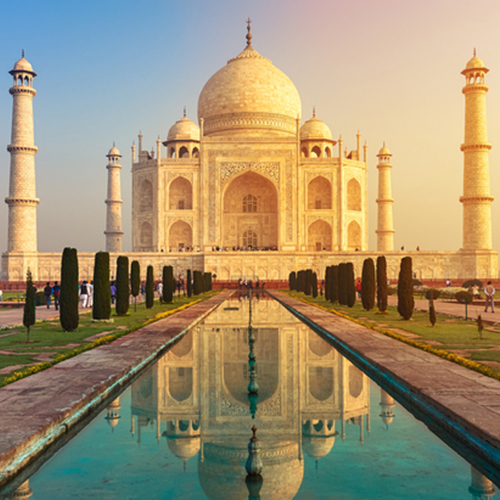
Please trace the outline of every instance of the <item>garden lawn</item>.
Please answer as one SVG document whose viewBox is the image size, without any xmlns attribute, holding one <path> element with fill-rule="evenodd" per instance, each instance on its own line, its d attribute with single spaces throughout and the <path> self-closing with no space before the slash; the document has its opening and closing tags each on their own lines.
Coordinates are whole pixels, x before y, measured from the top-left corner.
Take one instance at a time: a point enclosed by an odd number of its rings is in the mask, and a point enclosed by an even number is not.
<svg viewBox="0 0 500 500">
<path fill-rule="evenodd" d="M 336 311 L 367 325 L 383 331 L 388 330 L 417 342 L 425 343 L 435 348 L 449 352 L 474 361 L 482 362 L 494 371 L 500 375 L 500 329 L 485 324 L 481 340 L 475 321 L 437 314 L 437 321 L 435 327 L 431 326 L 428 313 L 414 310 L 411 320 L 403 320 L 394 306 L 388 306 L 387 314 L 379 314 L 376 305 L 370 312 L 363 309 L 360 301 L 356 301 L 355 305 L 351 308 L 337 304 L 333 305 L 325 300 L 323 296 L 319 296 L 315 299 L 302 293 L 287 290 L 283 292 L 292 296 L 327 309 Z"/>
<path fill-rule="evenodd" d="M 74 332 L 64 332 L 58 320 L 49 320 L 38 322 L 30 329 L 30 343 L 26 343 L 27 336 L 26 329 L 18 326 L 11 328 L 4 328 L 0 330 L 0 387 L 11 380 L 13 372 L 18 372 L 43 362 L 54 363 L 56 357 L 75 355 L 91 347 L 97 347 L 99 339 L 105 337 L 105 341 L 111 341 L 123 335 L 142 327 L 146 321 L 154 319 L 156 315 L 209 298 L 218 292 L 208 292 L 198 296 L 186 297 L 175 296 L 173 304 L 161 304 L 156 299 L 152 309 L 146 309 L 145 302 L 137 303 L 137 312 L 134 312 L 134 304 L 130 304 L 128 316 L 115 316 L 113 306 L 111 318 L 114 323 L 92 322 L 91 312 L 81 312 L 79 326 Z"/>
</svg>

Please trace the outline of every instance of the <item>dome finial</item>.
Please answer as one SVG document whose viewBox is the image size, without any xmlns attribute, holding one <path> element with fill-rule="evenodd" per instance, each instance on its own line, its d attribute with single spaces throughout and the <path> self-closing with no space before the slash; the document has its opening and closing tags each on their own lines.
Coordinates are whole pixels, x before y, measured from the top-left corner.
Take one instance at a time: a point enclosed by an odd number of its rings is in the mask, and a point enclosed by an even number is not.
<svg viewBox="0 0 500 500">
<path fill-rule="evenodd" d="M 26 57 L 25 56 L 25 52 L 23 48 L 22 50 L 22 58 Z"/>
<path fill-rule="evenodd" d="M 316 117 L 316 110 L 314 105 L 313 108 L 313 117 Z"/>
<path fill-rule="evenodd" d="M 246 36 L 247 42 L 247 46 L 251 46 L 252 44 L 251 39 L 252 41 L 251 28 L 251 20 L 248 16 L 247 23 L 247 30 L 248 32 Z"/>
<path fill-rule="evenodd" d="M 183 111 L 183 116 L 185 119 L 186 115 L 186 106 L 184 106 Z"/>
<path fill-rule="evenodd" d="M 474 46 L 473 53 L 474 57 L 476 57 L 476 49 Z"/>
</svg>

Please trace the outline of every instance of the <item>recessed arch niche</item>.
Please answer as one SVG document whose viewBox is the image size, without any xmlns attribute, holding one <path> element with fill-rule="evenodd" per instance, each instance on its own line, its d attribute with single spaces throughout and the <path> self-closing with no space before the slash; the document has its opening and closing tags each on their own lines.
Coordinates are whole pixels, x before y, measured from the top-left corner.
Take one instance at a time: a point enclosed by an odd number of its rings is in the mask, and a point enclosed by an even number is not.
<svg viewBox="0 0 500 500">
<path fill-rule="evenodd" d="M 321 251 L 323 250 L 330 251 L 332 247 L 332 230 L 331 225 L 327 222 L 323 220 L 317 220 L 310 225 L 308 229 L 308 251 Z"/>
<path fill-rule="evenodd" d="M 190 225 L 185 221 L 179 220 L 172 224 L 169 231 L 169 247 L 174 251 L 182 250 L 188 247 L 192 248 L 192 229 Z"/>
<path fill-rule="evenodd" d="M 183 177 L 177 177 L 171 182 L 169 190 L 169 210 L 192 210 L 192 186 L 190 181 Z"/>
<path fill-rule="evenodd" d="M 332 209 L 332 190 L 330 181 L 322 176 L 317 176 L 308 183 L 308 209 Z"/>
</svg>

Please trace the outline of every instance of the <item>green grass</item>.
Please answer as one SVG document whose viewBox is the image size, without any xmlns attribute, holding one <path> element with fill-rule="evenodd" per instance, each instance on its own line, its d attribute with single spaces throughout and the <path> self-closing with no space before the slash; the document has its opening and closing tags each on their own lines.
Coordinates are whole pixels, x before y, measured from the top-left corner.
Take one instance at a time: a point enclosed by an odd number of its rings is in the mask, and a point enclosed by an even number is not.
<svg viewBox="0 0 500 500">
<path fill-rule="evenodd" d="M 30 343 L 25 343 L 27 338 L 26 329 L 21 327 L 2 329 L 0 333 L 18 332 L 12 335 L 0 338 L 0 349 L 24 354 L 11 356 L 0 354 L 0 369 L 10 366 L 24 364 L 30 366 L 40 363 L 32 358 L 44 353 L 54 353 L 50 359 L 54 360 L 58 355 L 70 356 L 78 353 L 93 345 L 97 339 L 92 340 L 87 338 L 107 331 L 106 339 L 121 336 L 142 327 L 146 321 L 151 320 L 157 315 L 199 300 L 205 300 L 218 292 L 211 292 L 189 298 L 176 296 L 173 304 L 161 304 L 156 299 L 152 309 L 146 309 L 144 301 L 137 304 L 137 312 L 134 312 L 134 304 L 130 305 L 128 316 L 115 316 L 113 307 L 111 318 L 115 321 L 111 323 L 97 323 L 91 322 L 91 312 L 81 313 L 79 326 L 74 332 L 64 332 L 59 322 L 55 320 L 37 322 L 30 330 Z M 0 374 L 0 386 L 11 376 L 12 372 Z M 79 347 L 64 347 L 69 344 L 75 344 Z"/>
<path fill-rule="evenodd" d="M 427 312 L 414 311 L 412 318 L 407 321 L 402 319 L 394 306 L 388 306 L 387 314 L 380 314 L 376 307 L 370 311 L 363 310 L 360 300 L 351 308 L 345 306 L 333 305 L 320 296 L 315 299 L 295 291 L 285 291 L 290 295 L 328 309 L 337 311 L 349 317 L 374 326 L 382 330 L 390 330 L 396 333 L 408 332 L 418 337 L 407 337 L 415 341 L 427 343 L 431 341 L 439 341 L 442 345 L 432 345 L 437 348 L 450 352 L 458 349 L 466 351 L 473 350 L 470 355 L 466 354 L 465 358 L 477 361 L 500 361 L 500 351 L 485 350 L 492 347 L 500 346 L 500 333 L 483 330 L 482 340 L 480 339 L 476 325 L 474 321 L 438 314 L 435 327 L 431 327 Z M 500 373 L 500 369 L 491 368 L 496 372 Z"/>
</svg>

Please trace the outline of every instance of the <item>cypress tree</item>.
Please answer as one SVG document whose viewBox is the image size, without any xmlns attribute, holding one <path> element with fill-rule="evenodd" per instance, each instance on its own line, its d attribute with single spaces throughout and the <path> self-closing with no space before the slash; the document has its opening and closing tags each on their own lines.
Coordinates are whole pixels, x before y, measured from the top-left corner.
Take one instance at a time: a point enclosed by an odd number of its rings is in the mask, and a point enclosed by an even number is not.
<svg viewBox="0 0 500 500">
<path fill-rule="evenodd" d="M 429 320 L 433 328 L 435 326 L 436 320 L 436 314 L 434 306 L 434 301 L 433 296 L 431 293 L 429 312 Z"/>
<path fill-rule="evenodd" d="M 203 278 L 204 276 L 203 284 L 204 282 L 204 292 L 206 292 L 210 291 L 210 283 L 211 273 L 209 272 L 205 272 Z"/>
<path fill-rule="evenodd" d="M 398 312 L 405 320 L 409 320 L 412 315 L 414 307 L 413 286 L 412 261 L 411 257 L 405 257 L 401 260 L 398 284 Z"/>
<path fill-rule="evenodd" d="M 377 259 L 377 305 L 379 312 L 384 313 L 387 311 L 388 296 L 387 279 L 387 268 L 385 256 L 379 256 Z"/>
<path fill-rule="evenodd" d="M 353 264 L 350 262 L 346 264 L 345 278 L 346 282 L 346 304 L 349 308 L 353 307 L 356 301 L 356 291 L 354 269 Z"/>
<path fill-rule="evenodd" d="M 340 263 L 338 267 L 338 301 L 340 305 L 347 305 L 347 301 L 346 278 L 345 274 L 346 274 L 346 263 Z"/>
<path fill-rule="evenodd" d="M 163 285 L 162 298 L 163 302 L 168 303 L 172 303 L 174 295 L 175 288 L 174 281 L 173 266 L 164 266 L 162 275 Z"/>
<path fill-rule="evenodd" d="M 60 302 L 60 322 L 64 332 L 72 332 L 78 327 L 79 321 L 79 305 L 78 282 L 79 276 L 77 250 L 68 247 L 63 250 L 61 266 L 61 279 Z"/>
<path fill-rule="evenodd" d="M 368 311 L 374 307 L 375 297 L 375 268 L 373 259 L 369 258 L 364 260 L 362 272 L 362 282 L 361 295 L 363 308 Z"/>
<path fill-rule="evenodd" d="M 202 293 L 202 286 L 203 288 L 202 281 L 202 272 L 200 271 L 195 270 L 194 273 L 194 285 L 193 287 L 194 295 L 198 295 Z"/>
<path fill-rule="evenodd" d="M 339 265 L 333 265 L 332 268 L 330 278 L 331 283 L 330 286 L 330 301 L 333 303 L 339 303 Z"/>
<path fill-rule="evenodd" d="M 312 269 L 307 269 L 305 272 L 305 289 L 304 291 L 306 295 L 310 296 L 312 293 Z"/>
<path fill-rule="evenodd" d="M 111 313 L 111 301 L 110 278 L 110 269 L 109 252 L 98 252 L 95 254 L 94 275 L 93 279 L 94 283 L 94 296 L 92 314 L 93 319 L 100 320 L 109 320 Z"/>
<path fill-rule="evenodd" d="M 23 315 L 23 324 L 27 329 L 27 342 L 29 342 L 30 327 L 35 324 L 36 318 L 36 310 L 35 297 L 36 293 L 35 288 L 33 284 L 32 273 L 28 267 L 26 278 L 26 294 L 25 305 Z"/>
<path fill-rule="evenodd" d="M 154 304 L 154 270 L 152 265 L 147 266 L 146 289 L 146 308 L 151 309 Z"/>
<path fill-rule="evenodd" d="M 330 301 L 331 291 L 331 278 L 332 266 L 327 266 L 325 270 L 325 276 L 324 281 L 325 285 L 324 296 L 326 301 Z"/>
<path fill-rule="evenodd" d="M 137 297 L 140 292 L 140 265 L 138 261 L 134 260 L 131 265 L 131 292 L 134 299 L 134 303 L 135 307 L 134 310 L 137 311 Z"/>
<path fill-rule="evenodd" d="M 193 293 L 192 286 L 192 276 L 191 269 L 188 269 L 187 272 L 187 279 L 186 277 L 187 284 L 186 282 L 187 296 L 190 297 L 191 297 Z"/>
<path fill-rule="evenodd" d="M 116 303 L 115 310 L 117 315 L 123 315 L 127 314 L 129 306 L 130 287 L 129 284 L 129 261 L 127 256 L 119 256 L 117 259 L 116 284 Z"/>
<path fill-rule="evenodd" d="M 312 297 L 315 298 L 318 296 L 318 291 L 317 274 L 314 272 L 312 272 Z"/>
<path fill-rule="evenodd" d="M 293 285 L 294 278 L 295 272 L 291 272 L 290 271 L 288 280 L 289 288 L 290 290 L 294 290 Z"/>
</svg>

